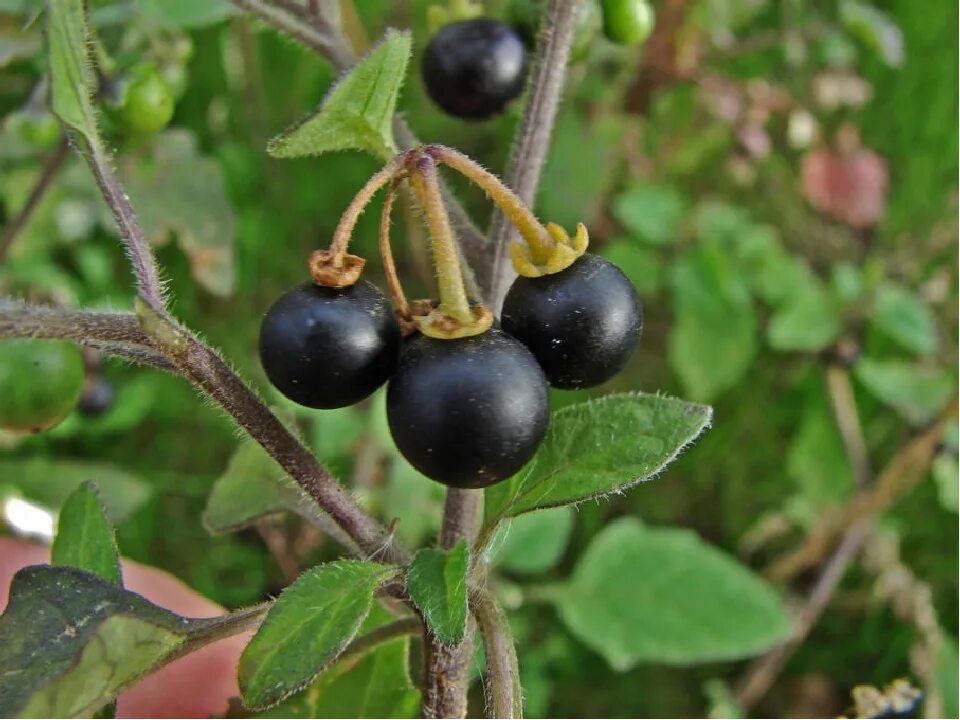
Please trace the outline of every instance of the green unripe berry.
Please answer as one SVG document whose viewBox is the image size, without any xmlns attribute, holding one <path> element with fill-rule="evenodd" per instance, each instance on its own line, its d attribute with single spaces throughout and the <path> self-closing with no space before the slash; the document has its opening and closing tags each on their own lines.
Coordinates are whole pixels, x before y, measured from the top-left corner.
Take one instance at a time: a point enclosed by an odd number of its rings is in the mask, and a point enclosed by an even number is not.
<svg viewBox="0 0 960 720">
<path fill-rule="evenodd" d="M 124 126 L 136 135 L 149 135 L 164 129 L 172 118 L 174 111 L 174 98 L 170 88 L 162 76 L 153 65 L 145 64 L 136 67 L 131 71 L 120 101 L 120 115 Z"/>
<path fill-rule="evenodd" d="M 24 142 L 32 148 L 39 150 L 50 150 L 56 145 L 61 133 L 60 123 L 53 114 L 45 110 L 39 111 L 35 110 L 24 109 L 13 112 L 7 119 L 8 127 Z"/>
<path fill-rule="evenodd" d="M 71 343 L 56 341 L 25 339 L 0 340 L 0 428 L 17 433 L 36 433 L 56 426 L 76 405 L 84 388 L 84 364 L 80 349 Z"/>
<path fill-rule="evenodd" d="M 601 0 L 602 4 L 604 32 L 608 39 L 616 43 L 624 45 L 636 45 L 645 41 L 652 32 L 654 25 L 654 11 L 646 0 Z"/>
</svg>

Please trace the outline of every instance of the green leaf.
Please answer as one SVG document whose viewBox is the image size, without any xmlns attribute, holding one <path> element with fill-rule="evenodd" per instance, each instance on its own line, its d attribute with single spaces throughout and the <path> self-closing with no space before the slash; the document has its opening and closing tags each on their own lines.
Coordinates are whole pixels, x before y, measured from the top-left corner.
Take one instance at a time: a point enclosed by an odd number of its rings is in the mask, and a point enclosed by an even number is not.
<svg viewBox="0 0 960 720">
<path fill-rule="evenodd" d="M 864 357 L 857 361 L 854 367 L 854 375 L 875 397 L 894 408 L 910 422 L 919 425 L 932 420 L 954 392 L 954 381 L 947 372 L 934 368 L 930 368 L 899 360 L 880 360 Z"/>
<path fill-rule="evenodd" d="M 943 701 L 942 711 L 943 717 L 952 718 L 957 717 L 960 712 L 960 700 L 958 700 L 958 678 L 960 674 L 957 643 L 954 637 L 946 631 L 942 631 L 937 651 L 935 669 L 937 686 Z"/>
<path fill-rule="evenodd" d="M 200 155 L 196 137 L 186 129 L 173 129 L 156 136 L 151 146 L 153 153 L 149 163 L 134 154 L 123 157 L 120 169 L 120 175 L 148 240 L 157 245 L 166 243 L 172 235 L 188 259 L 193 278 L 208 291 L 219 296 L 229 296 L 233 291 L 235 279 L 234 235 L 236 227 L 234 210 L 226 193 L 223 175 L 217 161 Z M 104 221 L 104 227 L 112 227 L 111 223 Z"/>
<path fill-rule="evenodd" d="M 448 646 L 457 646 L 461 641 L 466 631 L 467 611 L 467 588 L 466 577 L 469 564 L 467 543 L 462 540 L 448 551 L 440 549 L 422 549 L 416 553 L 407 572 L 407 589 L 414 602 L 421 611 L 428 626 L 441 642 Z"/>
<path fill-rule="evenodd" d="M 383 41 L 376 46 L 342 79 L 334 86 L 315 113 L 268 143 L 267 152 L 275 157 L 290 158 L 348 149 L 364 150 L 387 159 L 397 152 L 392 131 L 392 122 L 399 92 L 404 80 L 411 49 L 410 33 L 388 30 Z"/>
<path fill-rule="evenodd" d="M 245 704 L 252 709 L 265 708 L 275 704 L 306 686 L 333 661 L 356 634 L 370 610 L 373 594 L 377 588 L 396 574 L 396 568 L 376 563 L 357 561 L 340 561 L 319 566 L 308 571 L 282 593 L 268 614 L 261 627 L 242 654 L 238 670 L 239 683 Z"/>
<path fill-rule="evenodd" d="M 83 0 L 49 0 L 47 16 L 47 35 L 51 84 L 51 103 L 54 113 L 66 124 L 81 133 L 91 145 L 99 145 L 96 116 L 91 98 L 97 88 L 97 81 L 88 56 L 89 37 L 87 27 Z"/>
<path fill-rule="evenodd" d="M 912 292 L 898 285 L 888 283 L 878 287 L 872 319 L 873 327 L 886 335 L 908 350 L 923 355 L 931 355 L 937 351 L 939 344 L 935 318 L 929 306 Z"/>
<path fill-rule="evenodd" d="M 562 620 L 581 641 L 603 656 L 616 671 L 624 671 L 642 661 L 682 664 L 738 659 L 759 654 L 791 635 L 791 621 L 775 589 L 733 559 L 686 530 L 644 527 L 634 519 L 623 519 L 608 526 L 598 534 L 580 560 L 567 587 L 559 597 L 558 607 Z"/>
<path fill-rule="evenodd" d="M 820 282 L 812 280 L 803 291 L 793 296 L 772 315 L 767 332 L 768 342 L 773 349 L 783 351 L 808 352 L 817 352 L 829 346 L 839 335 L 842 329 L 839 311 L 833 299 Z"/>
<path fill-rule="evenodd" d="M 708 402 L 739 382 L 752 364 L 756 352 L 757 321 L 755 308 L 743 280 L 732 265 L 728 252 L 716 242 L 702 245 L 677 261 L 672 269 L 671 280 L 676 319 L 668 338 L 670 364 L 688 393 L 698 401 Z"/>
<path fill-rule="evenodd" d="M 656 475 L 708 426 L 712 417 L 712 409 L 673 398 L 637 393 L 611 395 L 565 407 L 553 413 L 546 438 L 531 462 L 515 476 L 484 491 L 488 526 L 503 518 L 550 507 L 573 504 L 626 489 Z"/>
<path fill-rule="evenodd" d="M 510 520 L 509 524 L 503 532 L 504 538 L 499 548 L 495 550 L 494 564 L 501 569 L 517 573 L 538 573 L 549 569 L 558 563 L 566 547 L 575 522 L 572 508 L 564 507 L 525 515 Z"/>
<path fill-rule="evenodd" d="M 85 481 L 68 497 L 59 513 L 57 533 L 52 546 L 52 564 L 75 567 L 93 573 L 122 588 L 121 568 L 114 530 L 106 515 L 95 486 L 91 481 Z"/>
<path fill-rule="evenodd" d="M 40 457 L 25 459 L 0 459 L 0 497 L 12 494 L 20 494 L 52 510 L 59 509 L 71 493 L 85 480 L 96 478 L 98 490 L 111 520 L 116 524 L 122 523 L 140 508 L 149 498 L 152 491 L 141 479 L 110 464 L 75 460 L 51 460 Z"/>
<path fill-rule="evenodd" d="M 420 718 L 420 694 L 410 680 L 408 661 L 410 638 L 399 637 L 375 646 L 361 654 L 349 657 L 342 657 L 304 690 L 275 707 L 257 714 L 259 718 Z M 360 633 L 367 633 L 393 620 L 390 614 L 375 604 Z"/>
<path fill-rule="evenodd" d="M 90 573 L 75 568 L 42 566 L 22 568 L 12 579 L 8 606 L 0 619 L 0 717 L 88 717 L 113 700 L 120 691 L 169 660 L 218 639 L 250 627 L 251 623 L 235 623 L 236 617 L 185 619 L 154 605 L 135 593 L 124 591 Z"/>
<path fill-rule="evenodd" d="M 687 205 L 683 197 L 676 189 L 667 186 L 638 184 L 630 187 L 613 202 L 613 213 L 625 228 L 641 240 L 654 245 L 665 245 L 674 242 L 677 238 L 679 226 L 687 210 Z"/>
<path fill-rule="evenodd" d="M 821 508 L 826 505 L 836 505 L 847 497 L 853 489 L 852 471 L 823 384 L 817 381 L 807 394 L 798 429 L 792 439 L 786 457 L 787 473 L 800 489 L 807 500 L 815 507 Z"/>
<path fill-rule="evenodd" d="M 203 515 L 203 522 L 208 531 L 215 534 L 234 531 L 246 527 L 263 516 L 279 512 L 290 511 L 304 513 L 313 506 L 290 480 L 272 457 L 257 443 L 246 439 L 237 449 L 231 458 L 225 471 L 215 483 L 208 498 Z"/>
<path fill-rule="evenodd" d="M 652 295 L 659 291 L 663 273 L 663 262 L 655 249 L 642 246 L 634 241 L 627 239 L 618 239 L 604 245 L 600 250 L 600 254 L 619 268 L 628 278 L 640 294 Z"/>
<path fill-rule="evenodd" d="M 960 474 L 957 457 L 949 452 L 945 451 L 938 454 L 934 460 L 931 471 L 937 490 L 939 503 L 944 509 L 956 514 L 960 508 L 960 501 L 958 483 L 958 474 Z"/>
</svg>

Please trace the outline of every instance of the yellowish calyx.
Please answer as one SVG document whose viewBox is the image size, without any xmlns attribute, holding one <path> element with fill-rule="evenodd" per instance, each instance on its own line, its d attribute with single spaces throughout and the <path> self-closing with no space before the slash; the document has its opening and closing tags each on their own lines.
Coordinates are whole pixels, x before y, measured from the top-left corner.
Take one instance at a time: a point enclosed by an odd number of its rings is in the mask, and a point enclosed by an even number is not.
<svg viewBox="0 0 960 720">
<path fill-rule="evenodd" d="M 527 234 L 526 243 L 514 242 L 509 249 L 514 268 L 519 275 L 532 278 L 557 273 L 567 268 L 586 252 L 589 242 L 588 232 L 583 222 L 577 225 L 575 235 L 571 238 L 565 229 L 554 223 L 546 223 L 547 237 L 533 238 Z"/>
</svg>

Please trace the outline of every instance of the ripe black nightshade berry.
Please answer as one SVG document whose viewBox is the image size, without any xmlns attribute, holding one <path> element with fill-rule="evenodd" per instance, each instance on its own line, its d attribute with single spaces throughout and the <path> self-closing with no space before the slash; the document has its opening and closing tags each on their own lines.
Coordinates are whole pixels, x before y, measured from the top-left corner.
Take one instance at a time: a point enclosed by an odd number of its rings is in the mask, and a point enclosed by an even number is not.
<svg viewBox="0 0 960 720">
<path fill-rule="evenodd" d="M 507 104 L 522 92 L 527 68 L 527 51 L 521 38 L 511 26 L 500 21 L 487 18 L 477 18 L 449 24 L 441 28 L 433 37 L 424 52 L 421 69 L 425 85 L 432 100 L 448 114 L 464 119 L 479 120 L 486 119 L 502 112 Z"/>
<path fill-rule="evenodd" d="M 387 393 L 387 416 L 394 441 L 404 457 L 427 477 L 450 486 L 465 488 L 485 487 L 514 474 L 534 455 L 547 430 L 549 415 L 548 385 L 542 371 L 529 351 L 514 339 L 495 328 L 480 335 L 456 340 L 443 340 L 417 335 L 405 342 L 396 374 L 389 381 Z"/>
<path fill-rule="evenodd" d="M 351 287 L 339 289 L 320 286 L 312 282 L 303 283 L 280 297 L 268 311 L 261 324 L 259 350 L 262 365 L 273 385 L 288 398 L 302 405 L 314 408 L 340 408 L 356 403 L 369 395 L 387 380 L 396 368 L 399 353 L 400 335 L 398 323 L 386 298 L 373 284 L 361 279 Z"/>
<path fill-rule="evenodd" d="M 642 312 L 638 296 L 630 281 L 615 265 L 595 255 L 585 254 L 563 271 L 537 278 L 517 277 L 506 296 L 501 317 L 502 328 L 529 348 L 543 369 L 552 386 L 567 389 L 590 387 L 604 382 L 623 368 L 636 346 L 642 329 Z"/>
</svg>

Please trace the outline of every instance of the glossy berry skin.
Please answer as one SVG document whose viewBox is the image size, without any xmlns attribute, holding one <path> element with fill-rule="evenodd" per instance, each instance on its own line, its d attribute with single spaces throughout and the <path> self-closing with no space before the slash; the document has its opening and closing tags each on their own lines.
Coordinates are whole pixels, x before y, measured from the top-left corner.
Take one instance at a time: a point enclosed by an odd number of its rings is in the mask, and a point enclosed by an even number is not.
<svg viewBox="0 0 960 720">
<path fill-rule="evenodd" d="M 328 409 L 349 406 L 365 398 L 385 382 L 395 370 L 399 353 L 400 335 L 398 323 L 387 299 L 373 284 L 361 279 L 352 287 L 341 289 L 324 287 L 308 282 L 295 287 L 279 298 L 267 312 L 261 324 L 259 350 L 262 365 L 272 384 L 289 399 L 307 407 Z"/>
<path fill-rule="evenodd" d="M 491 329 L 480 335 L 456 340 L 440 340 L 416 334 L 405 343 L 397 372 L 389 381 L 387 392 L 387 415 L 390 429 L 397 447 L 407 460 L 427 477 L 452 487 L 477 488 L 489 486 L 518 472 L 534 454 L 546 433 L 549 416 L 548 384 L 535 359 L 525 347 L 501 331 Z"/>
<path fill-rule="evenodd" d="M 0 339 L 0 429 L 16 433 L 37 433 L 57 425 L 75 408 L 84 387 L 84 367 L 82 353 L 78 347 L 68 342 L 28 339 Z"/>
<path fill-rule="evenodd" d="M 521 38 L 510 25 L 490 18 L 474 18 L 444 25 L 433 37 L 424 52 L 421 68 L 424 82 L 430 98 L 446 113 L 462 119 L 479 120 L 486 119 L 503 112 L 507 104 L 522 92 L 527 68 L 527 51 Z"/>
<path fill-rule="evenodd" d="M 645 41 L 652 32 L 654 24 L 654 11 L 647 0 L 601 0 L 603 15 L 603 27 L 605 35 L 613 42 L 624 45 L 636 45 Z"/>
<path fill-rule="evenodd" d="M 123 92 L 123 99 L 120 111 L 124 126 L 133 133 L 139 135 L 149 135 L 160 131 L 168 125 L 173 116 L 175 107 L 174 97 L 166 81 L 156 68 L 148 64 L 142 64 L 132 69 Z"/>
<path fill-rule="evenodd" d="M 595 255 L 585 254 L 561 272 L 537 278 L 517 277 L 506 296 L 501 317 L 502 329 L 526 345 L 537 359 L 552 386 L 567 389 L 591 387 L 606 381 L 622 369 L 638 343 L 642 328 L 642 312 L 638 296 L 628 278 L 613 264 Z"/>
</svg>

